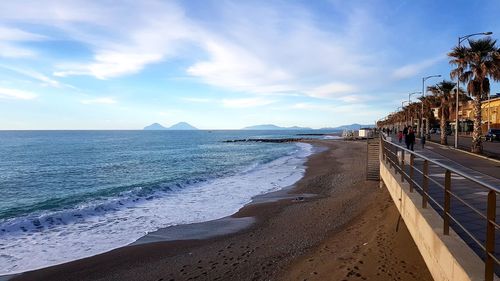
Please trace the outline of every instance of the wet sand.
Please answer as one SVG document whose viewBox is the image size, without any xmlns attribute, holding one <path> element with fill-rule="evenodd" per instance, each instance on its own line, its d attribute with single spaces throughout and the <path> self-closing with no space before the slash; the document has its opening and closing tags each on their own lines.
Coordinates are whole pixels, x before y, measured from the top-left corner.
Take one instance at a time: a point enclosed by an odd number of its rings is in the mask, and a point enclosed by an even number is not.
<svg viewBox="0 0 500 281">
<path fill-rule="evenodd" d="M 365 181 L 366 142 L 325 141 L 310 141 L 315 145 L 328 148 L 323 152 L 313 155 L 308 159 L 306 175 L 291 189 L 257 198 L 254 203 L 246 206 L 233 216 L 216 221 L 161 230 L 144 238 L 134 245 L 117 249 L 104 254 L 18 275 L 13 280 L 153 280 L 157 281 L 174 280 L 432 280 L 430 275 L 402 220 L 397 231 L 398 213 L 385 189 L 380 189 L 377 182 Z"/>
</svg>

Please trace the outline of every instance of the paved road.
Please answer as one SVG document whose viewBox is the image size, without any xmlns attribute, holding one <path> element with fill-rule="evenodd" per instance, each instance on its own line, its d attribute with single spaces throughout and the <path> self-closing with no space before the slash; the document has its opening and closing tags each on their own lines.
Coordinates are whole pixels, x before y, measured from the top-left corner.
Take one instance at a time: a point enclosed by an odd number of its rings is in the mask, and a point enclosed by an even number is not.
<svg viewBox="0 0 500 281">
<path fill-rule="evenodd" d="M 423 150 L 420 145 L 415 145 L 415 151 L 440 164 L 444 164 L 472 177 L 488 183 L 500 189 L 500 162 L 482 158 L 452 149 L 442 147 L 436 144 L 428 143 Z M 452 192 L 465 202 L 473 207 L 481 214 L 486 215 L 487 199 L 487 190 L 476 183 L 452 172 L 451 179 Z M 451 202 L 451 213 L 466 230 L 472 233 L 475 238 L 480 241 L 483 245 L 486 237 L 486 220 L 457 199 L 452 197 Z M 429 168 L 429 175 L 431 179 L 429 182 L 429 194 L 436 202 L 428 202 L 440 215 L 444 215 L 440 206 L 444 206 L 444 185 L 445 169 L 435 164 L 430 163 Z M 483 258 L 485 253 L 456 223 L 452 222 L 451 226 L 478 255 Z M 423 177 L 419 172 L 415 171 L 414 182 L 422 187 Z M 423 159 L 419 158 L 415 158 L 415 169 L 423 171 Z M 500 249 L 500 230 L 496 230 L 496 249 Z M 497 214 L 500 214 L 500 193 L 497 198 Z M 408 176 L 411 171 L 407 164 L 405 171 Z M 398 145 L 396 138 L 393 137 L 394 143 Z M 500 267 L 495 271 L 500 274 Z M 420 189 L 416 188 L 417 192 L 422 193 Z M 409 159 L 408 155 L 405 159 Z"/>
<path fill-rule="evenodd" d="M 500 159 L 500 142 L 488 142 L 484 141 L 483 144 L 483 153 L 487 156 L 498 159 Z M 459 141 L 458 139 L 459 147 L 459 148 L 468 151 L 470 151 L 471 143 L 472 138 L 469 136 L 459 136 Z M 440 135 L 436 134 L 431 134 L 431 140 L 439 143 L 440 141 Z M 454 136 L 447 136 L 448 141 L 448 145 L 453 146 L 454 146 Z"/>
</svg>

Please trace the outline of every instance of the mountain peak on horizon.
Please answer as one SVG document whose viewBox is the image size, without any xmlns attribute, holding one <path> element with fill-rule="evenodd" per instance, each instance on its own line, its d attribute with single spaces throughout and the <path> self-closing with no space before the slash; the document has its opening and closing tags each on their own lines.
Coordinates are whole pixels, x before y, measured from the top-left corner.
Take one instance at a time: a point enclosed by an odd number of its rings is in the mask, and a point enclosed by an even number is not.
<svg viewBox="0 0 500 281">
<path fill-rule="evenodd" d="M 154 123 L 152 124 L 147 126 L 142 129 L 144 130 L 166 130 L 167 128 L 158 123 Z"/>
<path fill-rule="evenodd" d="M 158 123 L 154 123 L 150 125 L 143 128 L 143 130 L 198 130 L 197 128 L 193 126 L 186 122 L 179 122 L 167 128 Z"/>
<path fill-rule="evenodd" d="M 178 122 L 180 123 L 175 124 L 168 128 L 168 129 L 173 130 L 198 130 L 197 128 L 193 126 L 186 122 Z"/>
<path fill-rule="evenodd" d="M 346 125 L 342 125 L 337 127 L 329 128 L 323 128 L 321 129 L 338 130 L 358 130 L 361 128 L 371 128 L 375 126 L 373 125 L 371 125 L 354 123 L 352 124 Z"/>
</svg>

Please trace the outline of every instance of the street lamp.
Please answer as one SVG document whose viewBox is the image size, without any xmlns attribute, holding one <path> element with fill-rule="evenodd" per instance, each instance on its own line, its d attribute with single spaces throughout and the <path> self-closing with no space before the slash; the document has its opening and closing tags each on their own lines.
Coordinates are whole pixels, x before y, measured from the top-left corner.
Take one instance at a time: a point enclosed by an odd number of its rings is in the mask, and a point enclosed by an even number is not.
<svg viewBox="0 0 500 281">
<path fill-rule="evenodd" d="M 458 117 L 459 105 L 459 91 L 460 73 L 457 78 L 456 95 L 456 106 L 455 110 L 456 110 L 455 130 L 454 139 L 455 139 L 454 143 L 454 147 L 458 149 L 458 125 L 459 121 Z M 460 47 L 462 42 L 469 39 L 470 37 L 480 35 L 489 35 L 494 34 L 491 32 L 484 32 L 480 33 L 476 33 L 467 35 L 466 36 L 458 37 L 458 47 Z M 488 130 L 489 128 L 489 115 L 488 117 Z M 488 108 L 488 114 L 489 112 L 489 106 Z"/>
<path fill-rule="evenodd" d="M 421 111 L 421 115 L 422 123 L 420 133 L 421 133 L 421 137 L 424 137 L 424 99 L 423 100 L 425 93 L 425 81 L 431 78 L 440 77 L 442 76 L 440 75 L 430 75 L 432 76 L 427 76 L 422 78 L 422 100 Z"/>
<path fill-rule="evenodd" d="M 405 114 L 405 126 L 408 126 L 408 115 L 406 111 L 404 112 Z M 409 105 L 410 101 L 403 101 L 401 102 L 402 106 L 401 105 L 402 109 L 403 111 L 404 109 L 404 103 L 408 103 Z"/>
<path fill-rule="evenodd" d="M 423 92 L 412 92 L 414 93 L 409 93 L 408 96 L 408 102 L 411 102 L 411 96 L 418 94 L 421 94 Z"/>
<path fill-rule="evenodd" d="M 410 105 L 411 102 L 411 96 L 419 94 L 421 94 L 421 92 L 411 92 L 413 93 L 409 93 L 408 96 L 408 101 Z M 413 123 L 413 116 L 411 116 L 411 121 L 410 121 L 411 123 L 412 128 L 414 124 Z"/>
</svg>

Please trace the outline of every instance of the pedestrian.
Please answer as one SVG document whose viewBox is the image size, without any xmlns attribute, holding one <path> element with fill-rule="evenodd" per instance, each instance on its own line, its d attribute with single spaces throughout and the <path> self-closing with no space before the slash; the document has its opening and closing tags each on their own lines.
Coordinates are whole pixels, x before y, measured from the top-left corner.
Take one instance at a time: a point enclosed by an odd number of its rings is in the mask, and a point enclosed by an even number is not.
<svg viewBox="0 0 500 281">
<path fill-rule="evenodd" d="M 401 143 L 403 138 L 403 131 L 400 130 L 398 133 L 398 139 L 399 143 Z"/>
<path fill-rule="evenodd" d="M 423 136 L 422 134 L 421 142 L 422 148 L 423 150 L 426 142 L 426 138 L 425 134 Z"/>
<path fill-rule="evenodd" d="M 408 150 L 409 148 L 412 152 L 414 150 L 415 136 L 414 131 L 413 133 L 413 128 L 410 127 L 407 134 L 406 133 L 405 139 L 405 143 L 407 147 Z"/>
<path fill-rule="evenodd" d="M 404 127 L 403 132 L 403 134 L 406 138 L 406 136 L 408 133 L 408 128 L 410 127 Z"/>
</svg>

